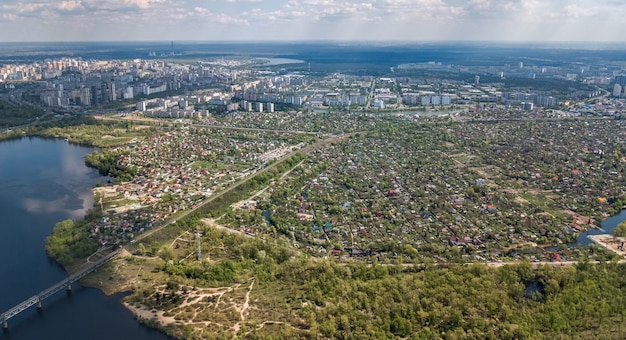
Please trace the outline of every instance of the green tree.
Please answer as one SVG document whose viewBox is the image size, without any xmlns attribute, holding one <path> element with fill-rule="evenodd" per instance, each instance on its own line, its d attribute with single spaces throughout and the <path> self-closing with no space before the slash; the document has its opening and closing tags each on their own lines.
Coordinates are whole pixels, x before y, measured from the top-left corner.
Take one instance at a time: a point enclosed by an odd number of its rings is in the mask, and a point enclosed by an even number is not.
<svg viewBox="0 0 626 340">
<path fill-rule="evenodd" d="M 613 236 L 618 237 L 626 237 L 626 221 L 624 221 L 620 223 L 613 229 L 612 234 Z"/>
</svg>

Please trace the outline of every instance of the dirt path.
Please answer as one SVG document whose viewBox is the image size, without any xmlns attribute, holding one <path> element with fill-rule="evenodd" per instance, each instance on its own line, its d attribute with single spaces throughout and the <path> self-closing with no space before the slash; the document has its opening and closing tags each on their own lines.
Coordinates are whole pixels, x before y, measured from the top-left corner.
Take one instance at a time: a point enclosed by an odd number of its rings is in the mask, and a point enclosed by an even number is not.
<svg viewBox="0 0 626 340">
<path fill-rule="evenodd" d="M 187 235 L 188 233 L 188 231 L 185 231 L 182 233 L 172 241 L 169 247 L 173 249 L 176 243 L 176 242 L 181 241 L 187 243 L 194 242 L 183 238 L 182 237 Z"/>
<path fill-rule="evenodd" d="M 249 308 L 250 294 L 253 288 L 254 282 L 255 282 L 254 278 L 252 278 L 251 283 L 249 287 L 249 289 L 246 295 L 245 301 L 240 311 L 241 320 L 244 321 L 245 321 L 245 311 Z"/>
<path fill-rule="evenodd" d="M 240 321 L 236 323 L 233 327 L 234 332 L 234 336 L 235 338 L 237 334 L 241 328 L 241 323 L 246 321 L 246 317 L 245 313 L 249 307 L 250 295 L 251 291 L 252 291 L 255 280 L 252 277 L 248 292 L 246 294 L 245 300 L 240 309 L 239 308 L 240 317 Z"/>
<path fill-rule="evenodd" d="M 232 234 L 239 234 L 246 237 L 250 238 L 254 238 L 252 236 L 238 230 L 232 229 L 217 223 L 215 219 L 208 218 L 204 218 L 200 220 L 208 225 Z"/>
</svg>

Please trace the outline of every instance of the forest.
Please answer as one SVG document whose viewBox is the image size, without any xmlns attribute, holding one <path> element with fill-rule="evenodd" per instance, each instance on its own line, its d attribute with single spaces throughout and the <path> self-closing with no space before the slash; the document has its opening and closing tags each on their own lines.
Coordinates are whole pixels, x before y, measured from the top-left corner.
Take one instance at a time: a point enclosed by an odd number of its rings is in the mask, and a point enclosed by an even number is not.
<svg viewBox="0 0 626 340">
<path fill-rule="evenodd" d="M 234 305 L 241 299 L 233 288 L 231 302 L 224 295 L 221 302 L 209 297 L 191 304 L 183 303 L 190 292 L 219 287 L 237 287 L 254 279 L 254 289 L 250 290 L 251 308 L 236 337 L 249 339 L 288 338 L 316 339 L 323 338 L 350 339 L 440 339 L 624 339 L 626 323 L 626 265 L 615 262 L 582 262 L 570 266 L 534 265 L 529 262 L 493 267 L 485 264 L 439 265 L 430 262 L 414 265 L 368 263 L 360 261 L 339 263 L 336 259 L 311 258 L 278 241 L 265 241 L 203 227 L 202 243 L 211 260 L 200 262 L 186 259 L 195 246 L 177 248 L 158 261 L 157 274 L 153 271 L 127 300 L 132 305 L 163 311 L 177 322 L 159 326 L 177 338 L 201 339 L 232 338 L 228 324 L 242 322 L 238 314 L 233 315 Z M 138 265 L 146 266 L 145 258 L 137 257 Z M 201 329 L 216 330 L 209 334 Z M 198 326 L 208 321 L 209 327 Z"/>
<path fill-rule="evenodd" d="M 121 165 L 117 160 L 124 155 L 122 152 L 110 151 L 104 151 L 102 152 L 96 151 L 85 156 L 85 163 L 89 166 L 98 169 L 99 173 L 104 176 L 110 176 L 115 178 L 115 183 L 127 182 L 132 180 L 137 174 L 137 168 L 135 167 Z"/>
<path fill-rule="evenodd" d="M 79 259 L 83 259 L 95 252 L 99 248 L 96 241 L 88 237 L 86 228 L 88 220 L 84 219 L 79 221 L 67 220 L 62 221 L 55 224 L 52 234 L 47 238 L 45 248 L 48 255 L 64 265 L 69 265 L 75 262 Z"/>
<path fill-rule="evenodd" d="M 31 122 L 40 116 L 44 114 L 44 112 L 40 110 L 24 105 L 20 105 L 14 104 L 8 101 L 0 100 L 0 127 L 9 127 L 16 126 L 24 124 Z"/>
</svg>

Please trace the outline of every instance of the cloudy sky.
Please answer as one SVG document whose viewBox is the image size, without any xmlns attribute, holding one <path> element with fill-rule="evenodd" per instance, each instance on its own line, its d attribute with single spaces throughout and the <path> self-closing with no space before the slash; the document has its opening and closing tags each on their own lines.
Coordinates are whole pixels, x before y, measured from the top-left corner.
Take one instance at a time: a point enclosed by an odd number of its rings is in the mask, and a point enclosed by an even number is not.
<svg viewBox="0 0 626 340">
<path fill-rule="evenodd" d="M 72 41 L 193 40 L 212 41 L 235 40 L 302 40 L 429 41 L 438 40 L 469 41 L 626 41 L 626 0 L 31 0 L 0 0 L 0 41 Z"/>
</svg>

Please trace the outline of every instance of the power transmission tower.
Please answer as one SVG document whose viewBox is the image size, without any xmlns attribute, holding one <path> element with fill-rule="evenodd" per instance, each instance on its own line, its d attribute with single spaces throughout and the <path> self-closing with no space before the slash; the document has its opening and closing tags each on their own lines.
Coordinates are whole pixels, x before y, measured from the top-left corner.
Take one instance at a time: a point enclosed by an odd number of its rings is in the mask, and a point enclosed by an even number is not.
<svg viewBox="0 0 626 340">
<path fill-rule="evenodd" d="M 198 251 L 197 249 L 198 257 L 198 261 L 202 261 L 201 241 L 201 234 L 199 230 L 196 230 L 195 236 L 196 235 L 197 243 Z"/>
</svg>

